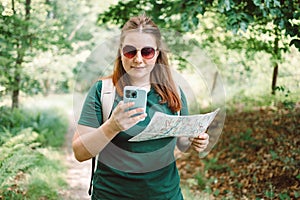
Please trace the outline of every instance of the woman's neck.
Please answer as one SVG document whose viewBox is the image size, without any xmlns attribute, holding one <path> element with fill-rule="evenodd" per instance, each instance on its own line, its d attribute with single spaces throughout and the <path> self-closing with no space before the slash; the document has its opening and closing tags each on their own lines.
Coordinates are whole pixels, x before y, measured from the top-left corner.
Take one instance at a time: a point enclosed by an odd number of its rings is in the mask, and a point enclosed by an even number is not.
<svg viewBox="0 0 300 200">
<path fill-rule="evenodd" d="M 148 91 L 150 91 L 151 87 L 151 84 L 149 80 L 148 81 L 138 80 L 140 81 L 136 80 L 133 80 L 135 81 L 131 80 L 131 84 L 134 86 L 140 87 L 146 89 Z"/>
</svg>

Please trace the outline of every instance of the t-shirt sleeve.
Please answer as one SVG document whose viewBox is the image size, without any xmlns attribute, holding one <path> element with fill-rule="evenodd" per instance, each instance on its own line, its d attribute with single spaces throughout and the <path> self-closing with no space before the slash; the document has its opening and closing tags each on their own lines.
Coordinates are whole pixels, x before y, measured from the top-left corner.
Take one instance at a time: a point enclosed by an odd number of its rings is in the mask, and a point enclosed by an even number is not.
<svg viewBox="0 0 300 200">
<path fill-rule="evenodd" d="M 98 128 L 102 123 L 102 107 L 100 97 L 101 99 L 101 95 L 102 81 L 97 81 L 90 89 L 85 100 L 78 123 L 79 124 L 95 128 Z"/>
<path fill-rule="evenodd" d="M 182 107 L 180 111 L 180 115 L 189 115 L 188 107 L 187 102 L 186 96 L 185 95 L 182 89 L 180 87 L 181 99 L 182 103 Z"/>
</svg>

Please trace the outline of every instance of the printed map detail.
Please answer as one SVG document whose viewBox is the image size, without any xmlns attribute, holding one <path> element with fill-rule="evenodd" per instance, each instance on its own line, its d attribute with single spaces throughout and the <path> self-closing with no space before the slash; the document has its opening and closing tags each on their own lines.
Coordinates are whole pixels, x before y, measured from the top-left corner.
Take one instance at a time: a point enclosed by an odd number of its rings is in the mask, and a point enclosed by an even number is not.
<svg viewBox="0 0 300 200">
<path fill-rule="evenodd" d="M 150 122 L 148 126 L 139 134 L 127 141 L 136 142 L 149 140 L 162 138 L 169 137 L 178 137 L 182 136 L 189 137 L 197 137 L 201 133 L 205 131 L 211 123 L 220 109 L 219 108 L 214 111 L 209 113 L 203 114 L 186 116 L 168 115 L 160 112 L 156 112 Z"/>
</svg>

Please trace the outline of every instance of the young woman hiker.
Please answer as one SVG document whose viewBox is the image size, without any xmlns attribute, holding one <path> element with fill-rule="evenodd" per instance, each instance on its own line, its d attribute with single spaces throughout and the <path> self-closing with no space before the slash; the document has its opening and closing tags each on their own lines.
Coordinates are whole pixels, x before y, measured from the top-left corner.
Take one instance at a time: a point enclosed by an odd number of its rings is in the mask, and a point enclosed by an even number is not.
<svg viewBox="0 0 300 200">
<path fill-rule="evenodd" d="M 200 153 L 208 146 L 209 138 L 207 133 L 199 133 L 199 137 L 194 138 L 180 137 L 170 137 L 139 142 L 129 142 L 128 140 L 142 131 L 149 123 L 155 112 L 161 112 L 171 115 L 188 115 L 187 103 L 183 91 L 179 91 L 172 77 L 166 50 L 163 44 L 160 30 L 152 20 L 146 16 L 141 16 L 133 17 L 126 22 L 122 29 L 119 46 L 113 72 L 111 76 L 98 81 L 92 86 L 86 98 L 72 143 L 75 156 L 78 161 L 85 161 L 98 155 L 97 166 L 93 179 L 93 186 L 92 199 L 103 200 L 141 199 L 146 200 L 179 200 L 183 199 L 180 187 L 180 179 L 173 152 L 176 145 L 182 151 L 192 148 Z M 123 103 L 123 90 L 126 85 L 142 87 L 147 90 L 147 105 L 145 113 L 137 115 L 135 114 L 144 112 L 143 108 L 129 109 L 134 103 Z M 105 79 L 110 79 L 116 91 L 113 102 L 112 111 L 107 121 L 103 119 L 103 110 L 101 102 L 101 90 Z"/>
</svg>

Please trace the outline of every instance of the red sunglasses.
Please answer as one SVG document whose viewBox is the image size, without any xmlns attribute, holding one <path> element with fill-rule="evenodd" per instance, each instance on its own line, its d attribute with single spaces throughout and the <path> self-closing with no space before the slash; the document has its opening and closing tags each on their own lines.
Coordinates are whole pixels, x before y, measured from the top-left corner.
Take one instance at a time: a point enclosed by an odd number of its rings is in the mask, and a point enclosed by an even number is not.
<svg viewBox="0 0 300 200">
<path fill-rule="evenodd" d="M 135 47 L 130 45 L 127 45 L 123 47 L 122 50 L 123 55 L 128 58 L 131 59 L 136 56 L 137 52 L 138 51 L 140 50 Z M 156 50 L 152 47 L 142 47 L 144 48 L 140 49 L 142 57 L 145 59 L 152 59 L 154 57 L 155 53 Z"/>
</svg>

